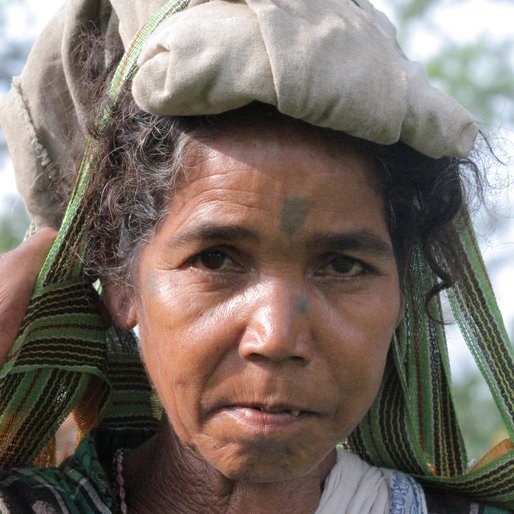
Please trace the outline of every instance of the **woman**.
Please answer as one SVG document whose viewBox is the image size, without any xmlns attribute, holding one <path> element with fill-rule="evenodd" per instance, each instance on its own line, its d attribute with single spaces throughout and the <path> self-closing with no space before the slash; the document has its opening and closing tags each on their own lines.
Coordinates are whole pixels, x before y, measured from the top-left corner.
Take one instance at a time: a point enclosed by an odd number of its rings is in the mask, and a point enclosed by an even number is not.
<svg viewBox="0 0 514 514">
<path fill-rule="evenodd" d="M 466 219 L 461 175 L 474 167 L 464 159 L 477 132 L 473 119 L 459 106 L 430 87 L 416 67 L 404 59 L 391 38 L 392 28 L 369 5 L 335 2 L 321 12 L 310 2 L 290 5 L 209 1 L 171 16 L 145 45 L 131 89 L 121 87 L 116 73 L 110 102 L 99 114 L 60 233 L 40 276 L 27 315 L 3 369 L 5 391 L 12 391 L 1 432 L 12 463 L 33 463 L 47 439 L 30 443 L 23 436 L 39 408 L 19 380 L 41 381 L 58 398 L 49 419 L 39 419 L 31 434 L 52 428 L 74 407 L 82 430 L 101 423 L 58 470 L 26 467 L 2 472 L 0 495 L 7 511 L 74 512 L 319 512 L 472 512 L 481 507 L 472 500 L 479 497 L 509 507 L 509 476 L 499 469 L 492 484 L 478 472 L 468 474 L 446 382 L 437 292 L 456 283 L 465 300 L 472 296 L 457 284 L 468 284 L 470 249 L 462 247 Z M 430 352 L 428 375 L 439 380 L 431 389 L 431 412 L 444 414 L 444 419 L 423 420 L 414 428 L 394 424 L 394 417 L 413 423 L 405 377 L 422 379 L 424 375 L 401 375 L 402 363 L 410 369 L 409 352 Z M 125 329 L 140 326 L 140 354 L 164 414 L 147 415 L 148 393 Z M 87 281 L 98 276 L 102 280 L 104 304 L 116 325 L 106 335 Z M 280 57 L 285 29 L 291 42 L 295 33 L 313 36 L 299 60 Z M 346 41 L 348 60 L 337 73 L 323 65 L 322 80 L 315 80 L 322 49 L 341 56 L 340 41 Z M 369 461 L 414 474 L 427 484 L 426 492 L 407 474 L 373 466 L 335 446 L 348 438 L 347 445 Z M 134 20 L 113 1 L 125 47 Z M 194 69 L 178 73 L 181 56 L 196 56 Z M 350 81 L 335 96 L 333 86 L 351 70 Z M 168 4 L 150 23 L 160 20 L 181 2 Z M 134 55 L 130 50 L 117 72 L 123 74 Z M 270 64 L 253 67 L 263 59 L 261 33 Z M 94 64 L 78 59 L 72 66 L 96 70 Z M 310 68 L 313 85 L 297 75 Z M 235 55 L 231 38 L 245 38 Z M 417 91 L 401 90 L 399 76 Z M 68 75 L 70 99 L 78 86 Z M 41 253 L 50 233 L 39 234 Z M 4 259 L 6 274 L 17 254 Z M 425 345 L 421 344 L 422 326 L 430 333 Z M 17 326 L 22 302 L 14 306 Z M 166 59 L 179 57 L 170 69 Z M 15 279 L 27 289 L 27 278 Z"/>
</svg>

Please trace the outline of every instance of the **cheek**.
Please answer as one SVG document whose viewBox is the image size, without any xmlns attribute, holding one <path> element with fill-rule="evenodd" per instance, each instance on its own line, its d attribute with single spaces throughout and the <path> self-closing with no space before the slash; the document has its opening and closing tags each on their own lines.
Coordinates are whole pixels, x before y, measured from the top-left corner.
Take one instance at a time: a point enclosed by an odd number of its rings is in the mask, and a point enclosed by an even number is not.
<svg viewBox="0 0 514 514">
<path fill-rule="evenodd" d="M 397 324 L 401 307 L 399 290 L 394 282 L 372 294 L 356 295 L 332 302 L 330 310 L 325 304 L 324 308 L 331 313 L 326 317 L 324 339 L 334 343 L 327 346 L 326 361 L 329 365 L 338 389 L 339 403 L 336 417 L 344 432 L 343 437 L 347 436 L 366 414 L 377 394 L 381 383 L 391 339 Z"/>
<path fill-rule="evenodd" d="M 242 329 L 237 317 L 232 314 L 240 310 L 238 305 L 231 305 L 237 301 L 220 302 L 218 294 L 216 298 L 190 282 L 187 286 L 170 281 L 169 272 L 157 272 L 149 274 L 147 281 L 148 286 L 141 295 L 138 307 L 138 319 L 143 360 L 150 378 L 178 436 L 186 443 L 190 443 L 196 432 L 200 430 L 201 420 L 200 406 L 202 394 L 222 360 L 226 362 L 226 353 L 237 347 L 233 344 L 237 339 Z M 227 323 L 228 312 L 231 322 Z M 223 331 L 223 338 L 218 334 Z"/>
<path fill-rule="evenodd" d="M 196 446 L 205 458 L 227 472 L 231 465 L 245 460 L 244 456 L 262 455 L 262 449 L 249 447 L 247 440 L 240 451 L 227 451 L 239 440 L 237 434 L 231 440 L 225 429 L 217 432 L 205 425 L 201 414 L 202 402 L 212 393 L 232 394 L 236 387 L 239 393 L 248 386 L 242 378 L 249 369 L 238 355 L 238 345 L 252 318 L 251 302 L 248 295 L 210 293 L 195 283 L 179 284 L 170 281 L 168 272 L 154 272 L 147 280 L 148 286 L 140 296 L 138 316 L 144 361 L 151 379 L 177 435 L 184 443 Z M 384 280 L 384 284 L 367 293 L 310 292 L 307 306 L 302 304 L 301 315 L 309 329 L 314 358 L 310 366 L 303 370 L 298 386 L 306 388 L 304 392 L 333 414 L 311 434 L 302 434 L 294 448 L 297 458 L 293 467 L 311 462 L 349 435 L 368 410 L 379 388 L 390 340 L 396 324 L 400 307 L 398 288 Z M 248 381 L 257 391 L 259 383 Z"/>
</svg>

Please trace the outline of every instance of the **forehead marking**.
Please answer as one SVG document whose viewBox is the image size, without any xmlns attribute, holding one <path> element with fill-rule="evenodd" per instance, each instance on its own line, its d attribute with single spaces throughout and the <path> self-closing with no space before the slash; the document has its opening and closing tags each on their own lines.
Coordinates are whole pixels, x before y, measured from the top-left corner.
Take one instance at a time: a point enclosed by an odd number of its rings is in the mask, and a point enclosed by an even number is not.
<svg viewBox="0 0 514 514">
<path fill-rule="evenodd" d="M 303 228 L 306 220 L 309 213 L 309 209 L 307 201 L 299 197 L 291 197 L 285 199 L 281 212 L 281 232 L 290 237 L 291 237 L 299 233 Z"/>
</svg>

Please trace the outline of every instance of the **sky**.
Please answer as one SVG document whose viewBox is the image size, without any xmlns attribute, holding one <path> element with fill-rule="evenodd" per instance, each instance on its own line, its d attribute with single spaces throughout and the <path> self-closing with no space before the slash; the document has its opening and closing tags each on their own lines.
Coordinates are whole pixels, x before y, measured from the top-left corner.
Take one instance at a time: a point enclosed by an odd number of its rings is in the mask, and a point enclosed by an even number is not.
<svg viewBox="0 0 514 514">
<path fill-rule="evenodd" d="M 512 36 L 514 15 L 514 2 L 506 0 L 442 0 L 444 8 L 439 8 L 429 19 L 426 26 L 418 27 L 413 43 L 407 50 L 409 58 L 423 62 L 447 38 L 463 42 L 474 40 L 482 35 L 486 35 L 494 39 L 500 39 Z M 514 130 L 504 125 L 499 111 L 498 126 L 492 128 L 503 141 L 507 161 L 512 160 L 510 166 L 499 168 L 497 172 L 504 183 L 510 180 L 512 184 L 511 188 L 505 187 L 496 193 L 492 208 L 502 216 L 513 220 L 502 233 L 481 234 L 481 244 L 486 260 L 494 260 L 503 262 L 491 278 L 508 327 L 514 332 L 514 302 L 511 297 L 514 286 Z M 61 4 L 63 0 L 28 0 L 29 11 L 23 9 L 14 2 L 7 2 L 11 29 L 9 35 L 14 38 L 22 36 L 36 36 Z M 450 342 L 449 346 L 451 359 L 458 363 L 457 369 L 466 370 L 462 363 L 470 360 L 463 341 L 456 339 Z M 12 171 L 8 164 L 0 173 L 0 208 L 5 194 L 12 194 L 16 191 Z M 392 10 L 387 0 L 376 0 L 374 5 L 391 17 Z M 508 57 L 514 62 L 514 54 Z"/>
</svg>

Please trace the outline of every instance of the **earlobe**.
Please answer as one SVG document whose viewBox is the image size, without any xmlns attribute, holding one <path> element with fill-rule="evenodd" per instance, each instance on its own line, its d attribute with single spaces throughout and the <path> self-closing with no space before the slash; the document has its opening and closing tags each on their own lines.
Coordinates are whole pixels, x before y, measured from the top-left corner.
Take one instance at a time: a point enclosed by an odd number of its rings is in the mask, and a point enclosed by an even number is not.
<svg viewBox="0 0 514 514">
<path fill-rule="evenodd" d="M 114 323 L 121 328 L 129 329 L 134 327 L 137 323 L 137 312 L 134 303 L 133 297 L 128 289 L 117 287 L 109 282 L 105 282 L 103 290 L 103 302 Z"/>
</svg>

